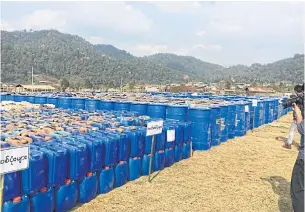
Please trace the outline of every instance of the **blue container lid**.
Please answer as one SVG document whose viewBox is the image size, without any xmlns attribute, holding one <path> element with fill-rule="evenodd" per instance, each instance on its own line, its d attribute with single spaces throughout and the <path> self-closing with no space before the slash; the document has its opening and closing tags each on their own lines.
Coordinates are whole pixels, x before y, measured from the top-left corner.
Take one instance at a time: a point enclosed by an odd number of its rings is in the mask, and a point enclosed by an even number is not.
<svg viewBox="0 0 305 212">
<path fill-rule="evenodd" d="M 147 105 L 149 103 L 143 102 L 131 102 L 131 104 L 137 105 L 135 104 L 142 105 Z"/>
<path fill-rule="evenodd" d="M 192 107 L 194 106 L 190 107 L 190 110 L 210 110 L 210 107 Z"/>
<path fill-rule="evenodd" d="M 149 103 L 148 106 L 168 106 L 166 104 L 158 103 Z"/>
</svg>

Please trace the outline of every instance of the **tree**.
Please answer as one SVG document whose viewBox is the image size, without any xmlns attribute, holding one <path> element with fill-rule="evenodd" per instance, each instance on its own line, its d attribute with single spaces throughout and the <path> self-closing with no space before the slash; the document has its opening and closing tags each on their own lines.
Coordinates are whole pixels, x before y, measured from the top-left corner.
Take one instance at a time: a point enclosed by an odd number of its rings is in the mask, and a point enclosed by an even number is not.
<svg viewBox="0 0 305 212">
<path fill-rule="evenodd" d="M 231 82 L 230 81 L 226 81 L 225 84 L 225 88 L 227 89 L 231 89 Z"/>
<path fill-rule="evenodd" d="M 133 90 L 135 86 L 135 83 L 133 82 L 129 83 L 128 84 L 128 88 L 129 90 Z"/>
<path fill-rule="evenodd" d="M 93 88 L 93 84 L 89 81 L 91 80 L 86 79 L 84 84 L 85 88 L 91 88 L 89 89 Z"/>
<path fill-rule="evenodd" d="M 66 92 L 65 91 L 69 86 L 70 85 L 68 80 L 64 78 L 63 78 L 60 83 L 62 92 Z"/>
</svg>

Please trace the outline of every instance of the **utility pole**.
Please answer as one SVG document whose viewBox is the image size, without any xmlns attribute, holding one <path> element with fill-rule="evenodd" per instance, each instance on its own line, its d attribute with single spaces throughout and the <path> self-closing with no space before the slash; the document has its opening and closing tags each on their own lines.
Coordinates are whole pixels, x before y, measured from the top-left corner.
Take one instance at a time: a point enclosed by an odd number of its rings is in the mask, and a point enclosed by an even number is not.
<svg viewBox="0 0 305 212">
<path fill-rule="evenodd" d="M 34 55 L 32 52 L 32 65 L 31 74 L 32 88 L 32 94 L 34 89 L 34 87 L 33 89 L 34 81 L 34 73 L 33 75 L 34 71 Z"/>
<path fill-rule="evenodd" d="M 32 94 L 33 92 L 33 87 L 34 81 L 33 68 L 33 64 L 32 67 Z"/>
</svg>

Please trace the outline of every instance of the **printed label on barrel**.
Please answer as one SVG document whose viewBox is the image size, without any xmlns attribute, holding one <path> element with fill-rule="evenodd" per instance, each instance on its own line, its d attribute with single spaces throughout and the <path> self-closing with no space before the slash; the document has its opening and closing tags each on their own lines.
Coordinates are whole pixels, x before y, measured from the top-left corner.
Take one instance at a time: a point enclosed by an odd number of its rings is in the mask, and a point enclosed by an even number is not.
<svg viewBox="0 0 305 212">
<path fill-rule="evenodd" d="M 240 121 L 240 120 L 237 119 L 237 115 L 236 113 L 235 122 L 235 128 L 237 126 Z"/>
<path fill-rule="evenodd" d="M 263 120 L 263 110 L 260 110 L 260 120 Z"/>
<path fill-rule="evenodd" d="M 225 122 L 224 118 L 221 118 L 220 121 L 221 130 L 222 132 L 225 128 Z"/>
<path fill-rule="evenodd" d="M 245 105 L 245 112 L 248 113 L 249 111 L 249 106 L 247 105 Z"/>
<path fill-rule="evenodd" d="M 167 130 L 167 142 L 171 142 L 175 141 L 175 130 Z"/>
</svg>

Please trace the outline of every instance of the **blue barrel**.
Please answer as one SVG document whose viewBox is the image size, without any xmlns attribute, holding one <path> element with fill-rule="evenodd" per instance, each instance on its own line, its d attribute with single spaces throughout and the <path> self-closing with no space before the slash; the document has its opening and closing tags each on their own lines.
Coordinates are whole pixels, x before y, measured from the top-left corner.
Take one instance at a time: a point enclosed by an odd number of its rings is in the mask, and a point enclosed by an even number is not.
<svg viewBox="0 0 305 212">
<path fill-rule="evenodd" d="M 95 198 L 97 194 L 98 186 L 98 182 L 96 173 L 93 173 L 89 172 L 84 178 L 79 180 L 79 198 L 78 198 L 80 203 L 85 203 L 89 202 Z"/>
<path fill-rule="evenodd" d="M 236 106 L 236 112 L 235 129 L 235 136 L 242 136 L 246 134 L 246 126 L 245 108 L 245 104 L 243 103 L 238 103 Z"/>
<path fill-rule="evenodd" d="M 129 168 L 129 180 L 131 181 L 136 179 L 140 177 L 141 175 L 141 165 L 142 161 L 140 157 L 132 157 L 134 158 L 129 158 L 129 164 L 128 162 Z"/>
<path fill-rule="evenodd" d="M 29 196 L 24 195 L 21 199 L 15 200 L 9 200 L 3 203 L 2 210 L 4 212 L 29 212 L 31 211 L 30 206 L 30 201 L 28 197 Z"/>
<path fill-rule="evenodd" d="M 86 99 L 84 98 L 71 98 L 71 104 L 73 109 L 85 109 L 85 105 Z"/>
<path fill-rule="evenodd" d="M 70 169 L 68 174 L 68 178 L 74 180 L 76 180 L 85 176 L 89 169 L 89 159 L 88 150 L 85 144 L 73 142 L 72 140 L 68 140 L 66 137 L 63 141 L 62 139 L 60 146 L 64 148 L 68 151 L 69 158 L 70 164 L 69 162 Z M 73 161 L 73 163 L 70 162 Z"/>
<path fill-rule="evenodd" d="M 252 106 L 254 109 L 253 108 L 254 116 L 253 114 L 254 118 L 254 128 L 256 128 L 264 124 L 265 117 L 264 102 L 262 101 L 258 101 L 258 103 L 256 107 Z"/>
<path fill-rule="evenodd" d="M 166 145 L 166 139 L 167 135 L 165 131 L 163 130 L 161 133 L 161 134 L 156 135 L 156 141 L 155 139 L 156 144 L 155 149 L 156 151 L 163 150 L 165 149 Z"/>
<path fill-rule="evenodd" d="M 152 156 L 152 173 L 154 170 L 154 155 L 149 154 L 149 155 L 144 154 L 143 156 L 142 163 L 142 175 L 144 176 L 149 175 L 149 171 L 150 159 Z"/>
<path fill-rule="evenodd" d="M 98 178 L 99 183 L 98 194 L 102 194 L 110 192 L 114 187 L 115 178 L 114 169 L 111 167 L 105 167 L 105 169 L 101 170 L 98 174 Z"/>
<path fill-rule="evenodd" d="M 154 170 L 156 171 L 163 170 L 165 165 L 165 152 L 162 150 L 160 150 L 155 153 L 154 162 Z"/>
<path fill-rule="evenodd" d="M 168 105 L 166 109 L 166 118 L 168 119 L 172 119 L 182 121 L 188 121 L 188 107 L 184 106 L 176 105 Z"/>
<path fill-rule="evenodd" d="M 47 104 L 47 97 L 45 96 L 35 96 L 35 104 Z"/>
<path fill-rule="evenodd" d="M 127 136 L 126 134 L 114 133 L 107 133 L 110 135 L 115 138 L 117 143 L 118 143 L 118 148 L 117 161 L 127 161 L 128 158 L 130 154 L 130 141 Z M 106 150 L 107 151 L 107 147 Z M 105 153 L 107 154 L 107 152 Z"/>
<path fill-rule="evenodd" d="M 176 145 L 175 148 L 175 162 L 178 162 L 182 160 L 183 158 L 183 145 Z"/>
<path fill-rule="evenodd" d="M 7 94 L 1 94 L 1 98 L 0 101 L 6 101 L 7 99 Z"/>
<path fill-rule="evenodd" d="M 190 157 L 191 155 L 191 142 L 187 142 L 189 143 L 184 143 L 183 146 L 183 159 L 186 159 Z"/>
<path fill-rule="evenodd" d="M 221 116 L 220 107 L 212 107 L 211 110 L 211 145 L 214 146 L 219 145 L 221 142 L 220 143 L 221 126 Z"/>
<path fill-rule="evenodd" d="M 130 107 L 130 111 L 134 111 L 138 113 L 141 116 L 147 115 L 147 107 L 148 107 L 147 103 L 134 102 L 132 103 L 131 103 Z"/>
<path fill-rule="evenodd" d="M 276 120 L 280 117 L 279 112 L 279 99 L 275 99 L 274 102 L 274 115 L 273 120 Z"/>
<path fill-rule="evenodd" d="M 114 165 L 116 164 L 118 160 L 118 156 L 119 140 L 118 138 L 110 135 L 106 133 L 97 133 L 94 138 L 97 139 L 102 139 L 105 144 L 105 157 L 104 166 L 109 166 Z"/>
<path fill-rule="evenodd" d="M 58 101 L 59 103 L 59 98 L 57 97 L 47 97 L 47 104 L 51 104 L 56 106 L 54 107 L 58 107 L 59 106 Z"/>
<path fill-rule="evenodd" d="M 167 131 L 171 130 L 171 131 L 175 130 L 175 127 L 172 125 L 167 125 L 169 124 L 165 125 L 163 130 L 166 136 L 166 144 L 165 148 L 170 149 L 170 148 L 174 148 L 175 144 L 175 140 L 171 141 L 170 142 L 167 138 Z M 176 131 L 175 134 L 176 136 Z"/>
<path fill-rule="evenodd" d="M 226 105 L 220 105 L 220 132 L 221 130 L 220 137 L 220 141 L 222 142 L 226 142 L 228 138 L 228 129 L 227 122 L 228 110 L 228 106 Z"/>
<path fill-rule="evenodd" d="M 144 140 L 145 138 L 143 134 L 139 131 L 136 131 L 128 130 L 123 133 L 127 134 L 128 138 L 130 142 L 130 157 L 142 157 L 144 150 Z"/>
<path fill-rule="evenodd" d="M 100 110 L 114 110 L 114 103 L 113 101 L 101 100 L 100 101 Z"/>
<path fill-rule="evenodd" d="M 6 201 L 14 198 L 21 195 L 21 181 L 20 172 L 12 172 L 14 173 L 9 173 L 4 175 L 4 182 L 3 201 Z M 3 148 L 2 145 L 1 148 Z"/>
<path fill-rule="evenodd" d="M 7 93 L 6 100 L 7 101 L 14 101 L 14 95 L 8 94 Z"/>
<path fill-rule="evenodd" d="M 126 161 L 121 161 L 120 163 L 116 165 L 115 172 L 115 185 L 116 187 L 120 187 L 126 183 L 128 178 L 128 166 Z"/>
<path fill-rule="evenodd" d="M 96 139 L 89 135 L 84 135 L 82 136 L 76 136 L 77 140 L 82 143 L 86 144 L 88 151 L 89 151 L 90 163 L 89 171 L 92 172 L 100 170 L 100 168 L 104 166 L 105 152 L 105 145 L 102 139 Z"/>
<path fill-rule="evenodd" d="M 147 115 L 152 118 L 160 118 L 165 119 L 166 117 L 166 105 L 162 104 L 149 104 L 147 110 Z"/>
<path fill-rule="evenodd" d="M 11 95 L 12 97 L 12 101 L 19 102 L 23 101 L 22 100 L 22 95 Z"/>
<path fill-rule="evenodd" d="M 251 130 L 251 125 L 252 127 L 251 120 L 252 122 L 253 124 L 253 118 L 252 120 L 251 115 L 253 115 L 252 111 L 251 113 L 251 109 L 252 105 L 251 102 L 246 101 L 245 104 L 245 128 L 246 132 L 249 130 Z"/>
<path fill-rule="evenodd" d="M 58 106 L 59 108 L 63 108 L 67 109 L 72 108 L 71 102 L 71 98 L 67 97 L 62 97 L 58 98 Z"/>
<path fill-rule="evenodd" d="M 20 101 L 22 102 L 23 101 L 27 101 L 27 96 L 25 95 L 20 95 Z"/>
<path fill-rule="evenodd" d="M 33 104 L 35 103 L 35 96 L 26 96 L 26 100 L 24 100 Z"/>
<path fill-rule="evenodd" d="M 67 173 L 68 167 L 68 162 L 69 164 L 68 158 L 68 154 L 67 150 L 57 145 L 51 146 L 53 145 L 47 145 L 43 148 L 39 147 L 36 149 L 44 153 L 47 159 L 48 170 L 48 182 L 47 187 L 51 187 L 63 184 L 65 180 L 68 176 L 68 171 Z"/>
<path fill-rule="evenodd" d="M 192 125 L 191 127 L 191 122 L 181 122 L 183 123 L 179 123 L 183 126 L 183 139 L 184 143 L 187 143 L 191 141 L 191 129 Z"/>
<path fill-rule="evenodd" d="M 47 163 L 47 159 L 45 157 L 44 153 L 39 151 L 34 150 L 30 150 L 30 161 L 29 168 L 25 170 L 21 171 L 22 183 L 22 194 L 30 194 L 36 192 L 45 187 L 46 187 L 47 183 L 47 166 L 46 168 Z"/>
<path fill-rule="evenodd" d="M 276 104 L 274 103 L 278 101 L 274 99 L 270 99 L 272 100 L 269 100 L 270 104 L 270 116 L 268 122 L 270 123 L 274 121 L 275 119 L 275 110 Z"/>
<path fill-rule="evenodd" d="M 96 99 L 87 99 L 85 103 L 85 109 L 89 111 L 95 111 L 100 109 L 100 100 Z"/>
<path fill-rule="evenodd" d="M 211 123 L 210 125 L 211 114 L 211 110 L 208 108 L 190 108 L 189 111 L 189 121 L 192 122 L 192 135 L 193 149 L 196 150 L 206 150 L 210 149 L 211 145 L 211 138 L 210 131 Z"/>
<path fill-rule="evenodd" d="M 165 149 L 165 167 L 169 167 L 175 163 L 175 152 L 174 148 L 168 148 L 170 149 Z"/>
<path fill-rule="evenodd" d="M 235 129 L 236 113 L 236 105 L 232 104 L 231 104 L 229 105 L 228 106 L 227 120 L 228 134 L 228 138 L 231 139 L 235 137 Z"/>
<path fill-rule="evenodd" d="M 46 189 L 48 188 L 44 188 L 39 191 L 39 192 L 32 196 L 31 197 L 31 212 L 38 212 L 42 211 L 47 212 L 53 212 L 55 207 L 54 202 L 55 201 L 54 196 L 54 189 L 52 188 Z"/>
<path fill-rule="evenodd" d="M 264 120 L 264 124 L 267 124 L 271 122 L 272 116 L 272 111 L 273 113 L 271 106 L 272 108 L 272 104 L 270 100 L 266 100 L 264 106 L 265 115 Z"/>
<path fill-rule="evenodd" d="M 129 102 L 115 102 L 114 105 L 114 110 L 123 111 L 130 111 L 130 109 L 131 103 Z"/>
<path fill-rule="evenodd" d="M 250 130 L 254 129 L 254 124 L 255 120 L 254 113 L 255 107 L 253 107 L 252 102 L 249 101 L 248 103 L 249 109 L 249 126 L 248 130 Z"/>
<path fill-rule="evenodd" d="M 72 209 L 76 205 L 78 197 L 78 185 L 76 181 L 66 180 L 65 184 L 61 186 L 56 187 L 55 190 L 55 211 L 68 211 Z"/>
</svg>

